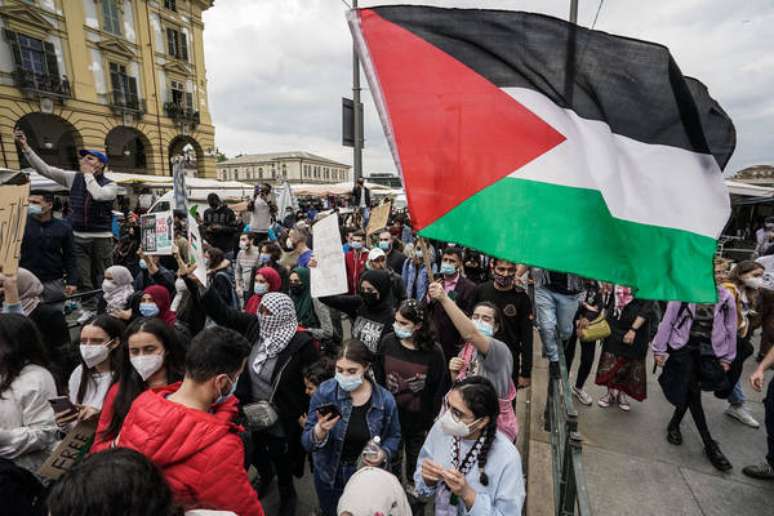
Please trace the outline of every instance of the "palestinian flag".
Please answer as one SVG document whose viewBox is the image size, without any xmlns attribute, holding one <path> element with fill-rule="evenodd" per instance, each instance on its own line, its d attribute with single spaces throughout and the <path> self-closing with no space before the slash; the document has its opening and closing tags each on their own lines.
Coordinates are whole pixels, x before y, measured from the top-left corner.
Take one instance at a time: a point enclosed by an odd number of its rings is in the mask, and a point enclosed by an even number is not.
<svg viewBox="0 0 774 516">
<path fill-rule="evenodd" d="M 522 12 L 444 9 L 415 6 L 365 8 L 349 13 L 349 21 L 392 151 L 406 188 L 413 223 L 423 236 L 458 243 L 504 259 L 635 287 L 642 298 L 712 303 L 716 296 L 711 264 L 718 237 L 730 214 L 729 197 L 720 173 L 734 151 L 735 131 L 732 122 L 699 81 L 684 77 L 665 46 L 588 30 L 555 18 Z"/>
</svg>

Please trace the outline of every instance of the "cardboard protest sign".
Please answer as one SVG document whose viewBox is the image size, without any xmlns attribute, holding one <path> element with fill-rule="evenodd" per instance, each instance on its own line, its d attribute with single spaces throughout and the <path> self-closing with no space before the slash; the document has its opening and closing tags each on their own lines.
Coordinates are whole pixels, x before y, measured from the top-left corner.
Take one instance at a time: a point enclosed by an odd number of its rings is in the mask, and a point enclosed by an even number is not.
<svg viewBox="0 0 774 516">
<path fill-rule="evenodd" d="M 173 233 L 174 225 L 171 211 L 157 213 L 142 215 L 140 219 L 142 246 L 145 253 L 151 255 L 172 255 Z"/>
<path fill-rule="evenodd" d="M 368 236 L 386 227 L 388 222 L 391 211 L 391 201 L 386 201 L 372 210 L 371 211 L 366 232 Z"/>
<path fill-rule="evenodd" d="M 337 216 L 330 215 L 315 223 L 312 228 L 315 248 L 314 252 L 317 266 L 310 268 L 310 277 L 311 295 L 315 298 L 345 293 L 348 289 L 345 262 Z"/>
<path fill-rule="evenodd" d="M 0 185 L 0 265 L 4 274 L 13 274 L 17 273 L 21 245 L 26 224 L 28 199 L 30 188 L 29 182 L 24 184 L 8 184 Z"/>
<path fill-rule="evenodd" d="M 193 215 L 189 214 L 188 217 L 188 227 L 190 250 L 190 260 L 197 265 L 196 269 L 194 273 L 203 286 L 207 287 L 207 268 L 204 262 L 204 255 L 203 242 L 196 219 Z"/>
<path fill-rule="evenodd" d="M 90 420 L 79 422 L 67 435 L 52 454 L 37 471 L 38 475 L 45 477 L 49 479 L 56 480 L 68 471 L 84 457 L 88 451 L 93 441 L 97 426 L 98 421 L 95 417 Z"/>
</svg>

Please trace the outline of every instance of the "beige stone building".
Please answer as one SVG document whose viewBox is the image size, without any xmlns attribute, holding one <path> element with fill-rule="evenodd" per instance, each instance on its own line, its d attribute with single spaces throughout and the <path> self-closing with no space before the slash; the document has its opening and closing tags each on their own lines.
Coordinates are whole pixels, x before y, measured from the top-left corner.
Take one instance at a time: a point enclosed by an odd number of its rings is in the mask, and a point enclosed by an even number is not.
<svg viewBox="0 0 774 516">
<path fill-rule="evenodd" d="M 216 164 L 218 178 L 224 180 L 236 180 L 255 183 L 260 182 L 278 183 L 286 180 L 291 183 L 334 183 L 352 181 L 351 166 L 344 164 L 307 152 L 296 151 L 294 152 L 254 154 L 244 155 L 235 158 L 220 162 Z"/>
<path fill-rule="evenodd" d="M 18 127 L 26 132 L 31 146 L 49 163 L 68 169 L 77 168 L 77 149 L 84 147 L 105 150 L 110 158 L 109 168 L 115 171 L 161 175 L 170 175 L 170 158 L 186 152 L 194 158 L 197 175 L 215 177 L 214 129 L 209 113 L 204 58 L 202 12 L 214 5 L 211 0 L 0 0 L 0 163 L 9 169 L 28 166 L 13 141 L 13 128 Z"/>
</svg>

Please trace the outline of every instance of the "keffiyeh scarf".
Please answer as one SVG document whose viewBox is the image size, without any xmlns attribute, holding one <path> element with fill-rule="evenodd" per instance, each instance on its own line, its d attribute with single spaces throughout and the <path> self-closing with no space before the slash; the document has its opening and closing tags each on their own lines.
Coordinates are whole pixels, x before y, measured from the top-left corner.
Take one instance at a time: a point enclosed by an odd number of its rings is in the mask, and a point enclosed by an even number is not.
<svg viewBox="0 0 774 516">
<path fill-rule="evenodd" d="M 260 373 L 266 361 L 275 357 L 285 349 L 297 331 L 298 324 L 293 302 L 288 295 L 280 293 L 268 293 L 263 296 L 260 306 L 266 308 L 271 314 L 263 314 L 259 312 L 258 316 L 260 325 L 258 345 L 259 349 L 252 366 L 256 374 Z"/>
</svg>

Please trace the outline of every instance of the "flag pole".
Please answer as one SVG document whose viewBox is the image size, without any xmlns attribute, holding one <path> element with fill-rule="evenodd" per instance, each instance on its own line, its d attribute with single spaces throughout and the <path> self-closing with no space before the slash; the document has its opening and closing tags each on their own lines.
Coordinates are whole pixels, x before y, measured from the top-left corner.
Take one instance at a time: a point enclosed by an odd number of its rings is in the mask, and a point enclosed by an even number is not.
<svg viewBox="0 0 774 516">
<path fill-rule="evenodd" d="M 578 10 L 578 0 L 571 0 L 570 5 L 570 14 L 569 21 L 574 24 L 577 24 Z"/>
<path fill-rule="evenodd" d="M 354 181 L 355 182 L 362 177 L 362 138 L 363 130 L 362 126 L 361 101 L 360 72 L 359 58 L 353 41 L 353 113 L 354 121 L 353 125 L 354 133 L 353 159 Z M 352 0 L 352 9 L 358 9 L 358 0 Z"/>
</svg>

